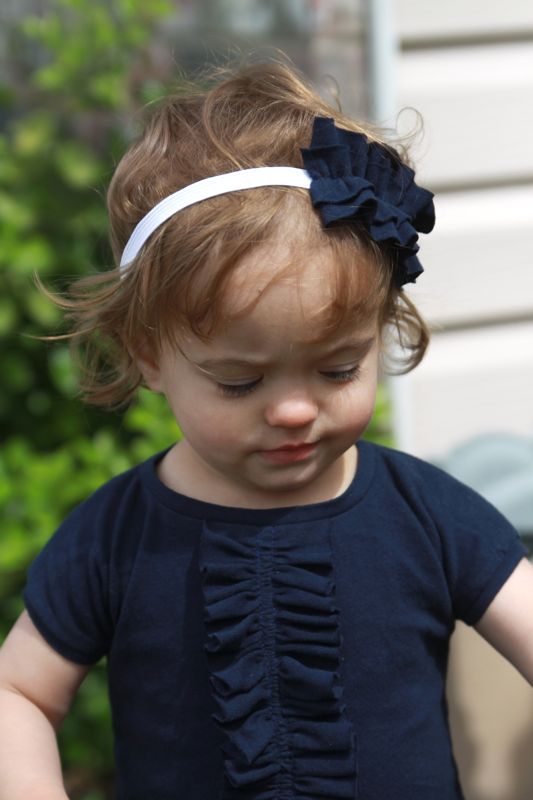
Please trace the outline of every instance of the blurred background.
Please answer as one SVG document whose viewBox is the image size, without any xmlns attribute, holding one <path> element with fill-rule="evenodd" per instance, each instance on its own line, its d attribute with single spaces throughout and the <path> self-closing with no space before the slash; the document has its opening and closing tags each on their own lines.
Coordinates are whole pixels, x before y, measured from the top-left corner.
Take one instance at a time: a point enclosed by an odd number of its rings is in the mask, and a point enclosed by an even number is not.
<svg viewBox="0 0 533 800">
<path fill-rule="evenodd" d="M 158 396 L 145 391 L 125 413 L 104 413 L 82 405 L 76 396 L 76 374 L 65 342 L 46 344 L 30 337 L 64 332 L 59 312 L 34 288 L 34 270 L 50 288 L 61 290 L 74 277 L 111 266 L 104 199 L 113 168 L 138 129 L 141 108 L 178 85 L 181 75 L 249 53 L 256 59 L 286 53 L 331 103 L 338 96 L 345 112 L 410 137 L 420 183 L 436 192 L 437 225 L 433 235 L 420 243 L 425 275 L 409 292 L 434 327 L 433 341 L 425 361 L 410 375 L 386 380 L 380 388 L 377 414 L 367 436 L 437 462 L 484 494 L 511 518 L 528 544 L 533 533 L 533 4 L 528 0 L 509 0 L 504 5 L 473 0 L 152 0 L 5 0 L 0 5 L 0 544 L 0 642 L 22 609 L 21 595 L 27 567 L 69 510 L 107 479 L 168 445 L 180 435 Z M 521 800 L 533 796 L 533 699 L 527 683 L 472 631 L 459 624 L 452 645 L 448 692 L 455 749 L 467 800 Z M 111 733 L 103 661 L 86 678 L 60 736 L 66 786 L 72 800 L 106 800 L 112 796 L 113 770 Z"/>
</svg>

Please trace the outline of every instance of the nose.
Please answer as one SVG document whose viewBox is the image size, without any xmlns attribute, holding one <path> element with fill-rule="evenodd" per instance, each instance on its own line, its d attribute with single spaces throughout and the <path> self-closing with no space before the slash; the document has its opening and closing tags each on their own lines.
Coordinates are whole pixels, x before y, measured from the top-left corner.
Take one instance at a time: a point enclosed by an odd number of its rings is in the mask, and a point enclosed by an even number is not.
<svg viewBox="0 0 533 800">
<path fill-rule="evenodd" d="M 268 425 L 272 427 L 297 428 L 308 425 L 314 421 L 318 415 L 318 407 L 315 401 L 310 397 L 299 393 L 298 395 L 286 396 L 273 401 L 268 405 L 265 411 L 265 418 Z"/>
</svg>

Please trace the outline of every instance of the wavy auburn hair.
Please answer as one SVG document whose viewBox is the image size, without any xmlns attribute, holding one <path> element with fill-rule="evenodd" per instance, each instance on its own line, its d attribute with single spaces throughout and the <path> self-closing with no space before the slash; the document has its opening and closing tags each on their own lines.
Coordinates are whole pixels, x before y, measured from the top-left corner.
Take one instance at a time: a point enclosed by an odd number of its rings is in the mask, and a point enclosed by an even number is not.
<svg viewBox="0 0 533 800">
<path fill-rule="evenodd" d="M 303 167 L 300 149 L 310 144 L 314 116 L 332 116 L 338 126 L 364 133 L 370 140 L 383 141 L 373 128 L 356 123 L 329 105 L 288 65 L 268 62 L 250 65 L 231 71 L 218 70 L 205 89 L 191 84 L 160 102 L 152 112 L 139 139 L 133 143 L 119 163 L 108 190 L 108 206 L 115 268 L 74 281 L 63 295 L 48 291 L 36 277 L 40 289 L 65 311 L 70 333 L 45 339 L 69 338 L 75 359 L 82 366 L 81 395 L 90 404 L 118 408 L 127 404 L 143 381 L 137 358 L 148 351 L 156 358 L 164 342 L 178 343 L 184 330 L 207 340 L 228 317 L 227 301 L 235 268 L 256 248 L 276 242 L 281 230 L 290 245 L 292 219 L 297 220 L 290 260 L 271 279 L 296 267 L 305 279 L 305 254 L 325 253 L 325 303 L 319 326 L 312 326 L 317 340 L 344 324 L 377 314 L 380 326 L 396 332 L 403 351 L 399 372 L 408 372 L 421 361 L 429 341 L 428 328 L 410 299 L 394 285 L 391 254 L 373 242 L 362 226 L 342 225 L 324 229 L 305 189 L 268 187 L 235 192 L 208 199 L 179 212 L 155 231 L 122 278 L 117 264 L 134 227 L 159 201 L 175 191 L 205 177 L 244 168 L 280 165 Z"/>
</svg>

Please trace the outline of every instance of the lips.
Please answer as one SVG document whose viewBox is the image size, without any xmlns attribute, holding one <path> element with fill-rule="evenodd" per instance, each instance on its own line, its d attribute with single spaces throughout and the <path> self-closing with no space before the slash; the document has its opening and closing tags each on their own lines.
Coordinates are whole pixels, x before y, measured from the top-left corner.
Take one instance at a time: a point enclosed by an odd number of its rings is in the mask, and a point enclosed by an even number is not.
<svg viewBox="0 0 533 800">
<path fill-rule="evenodd" d="M 291 463 L 304 460 L 315 450 L 317 443 L 288 444 L 276 449 L 259 451 L 261 456 L 270 461 L 277 463 Z"/>
</svg>

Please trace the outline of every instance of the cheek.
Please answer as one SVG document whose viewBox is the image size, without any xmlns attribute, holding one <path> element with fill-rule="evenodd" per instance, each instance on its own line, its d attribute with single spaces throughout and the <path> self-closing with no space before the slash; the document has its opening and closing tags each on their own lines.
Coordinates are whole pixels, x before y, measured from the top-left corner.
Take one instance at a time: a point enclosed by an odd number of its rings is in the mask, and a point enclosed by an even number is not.
<svg viewBox="0 0 533 800">
<path fill-rule="evenodd" d="M 199 402 L 196 396 L 190 403 L 178 405 L 174 410 L 176 419 L 184 437 L 191 444 L 204 451 L 218 449 L 222 450 L 235 443 L 235 439 L 242 437 L 242 417 L 226 407 L 217 403 Z"/>
<path fill-rule="evenodd" d="M 373 381 L 363 386 L 354 385 L 352 390 L 339 399 L 338 414 L 338 419 L 342 427 L 349 431 L 356 431 L 366 428 L 372 418 L 375 409 L 376 393 L 376 385 Z"/>
<path fill-rule="evenodd" d="M 375 396 L 370 403 L 369 401 L 365 406 L 363 406 L 360 410 L 359 414 L 357 416 L 357 426 L 359 430 L 363 430 L 367 428 L 371 421 L 374 413 L 375 407 Z"/>
</svg>

